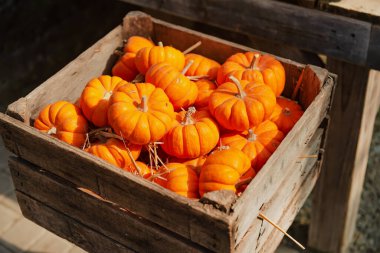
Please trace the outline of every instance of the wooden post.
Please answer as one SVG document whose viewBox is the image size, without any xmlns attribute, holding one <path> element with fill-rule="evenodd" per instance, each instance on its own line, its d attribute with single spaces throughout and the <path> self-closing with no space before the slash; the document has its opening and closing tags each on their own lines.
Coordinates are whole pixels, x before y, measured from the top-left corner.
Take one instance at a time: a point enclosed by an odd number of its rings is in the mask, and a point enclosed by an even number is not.
<svg viewBox="0 0 380 253">
<path fill-rule="evenodd" d="M 369 69 L 329 58 L 327 68 L 338 75 L 338 83 L 335 93 L 331 115 L 331 123 L 329 131 L 324 164 L 321 175 L 314 193 L 312 217 L 309 233 L 309 246 L 325 252 L 347 252 L 355 229 L 356 221 L 368 158 L 368 154 L 373 130 L 374 122 L 378 110 L 380 99 L 380 84 L 375 82 L 380 80 L 380 72 L 374 71 L 370 73 Z"/>
</svg>

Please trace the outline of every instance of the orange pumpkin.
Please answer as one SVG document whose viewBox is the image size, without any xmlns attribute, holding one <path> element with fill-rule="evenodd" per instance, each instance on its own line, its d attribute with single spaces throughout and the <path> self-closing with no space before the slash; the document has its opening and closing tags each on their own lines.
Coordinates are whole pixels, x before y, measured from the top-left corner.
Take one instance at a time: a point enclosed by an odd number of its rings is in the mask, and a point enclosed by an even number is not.
<svg viewBox="0 0 380 253">
<path fill-rule="evenodd" d="M 201 169 L 199 181 L 199 191 L 201 198 L 204 193 L 217 190 L 231 190 L 236 192 L 235 184 L 239 181 L 240 177 L 248 171 L 250 167 L 250 161 L 248 157 L 241 151 L 234 148 L 225 149 L 216 151 L 207 157 L 207 158 Z"/>
<path fill-rule="evenodd" d="M 43 108 L 38 117 L 34 123 L 34 127 L 65 142 L 74 146 L 81 147 L 84 143 L 86 139 L 86 134 L 88 130 L 88 124 L 85 118 L 81 114 L 80 109 L 76 106 L 66 101 L 59 101 Z"/>
<path fill-rule="evenodd" d="M 180 195 L 190 198 L 199 198 L 198 190 L 199 182 L 198 177 L 195 171 L 189 165 L 185 165 L 180 163 L 167 163 L 165 169 L 160 167 L 160 171 L 166 170 L 167 167 L 171 172 L 161 175 L 167 180 L 161 180 L 159 184 L 164 187 Z"/>
<path fill-rule="evenodd" d="M 133 53 L 125 53 L 117 62 L 112 69 L 112 75 L 117 76 L 127 81 L 131 81 L 135 79 L 135 78 L 139 73 L 135 65 L 135 54 Z"/>
<path fill-rule="evenodd" d="M 212 93 L 217 87 L 217 85 L 212 81 L 206 79 L 202 79 L 198 81 L 196 81 L 196 84 L 198 88 L 198 95 L 194 103 L 194 104 L 198 109 L 200 108 L 207 107 L 208 105 L 209 98 Z"/>
<path fill-rule="evenodd" d="M 174 67 L 167 63 L 159 63 L 152 66 L 146 74 L 145 78 L 147 82 L 151 83 L 165 91 L 174 107 L 175 110 L 178 110 L 182 108 L 186 108 L 194 103 L 196 99 L 198 94 L 198 90 L 197 85 L 186 77 Z"/>
<path fill-rule="evenodd" d="M 125 169 L 133 174 L 141 176 L 146 179 L 147 179 L 150 177 L 151 177 L 152 170 L 149 167 L 149 166 L 142 162 L 138 161 L 136 161 L 136 165 L 139 167 L 140 173 L 139 172 L 136 168 L 134 164 L 129 164 Z"/>
<path fill-rule="evenodd" d="M 274 122 L 283 133 L 286 134 L 290 131 L 303 114 L 303 111 L 300 105 L 296 102 L 286 98 L 280 97 L 278 97 L 276 106 L 271 116 L 270 115 L 270 120 Z"/>
<path fill-rule="evenodd" d="M 182 163 L 182 164 L 191 166 L 191 167 L 199 176 L 201 168 L 206 160 L 207 156 L 205 155 L 203 156 L 202 156 L 192 159 L 189 160 L 176 158 L 175 157 L 169 160 L 172 162 Z"/>
<path fill-rule="evenodd" d="M 246 130 L 250 127 L 256 126 L 266 119 L 269 118 L 273 111 L 276 104 L 276 98 L 272 90 L 268 86 L 261 82 L 253 82 L 243 81 L 239 82 L 236 78 L 231 76 L 231 77 L 234 82 L 228 82 L 221 85 L 211 94 L 209 101 L 209 109 L 211 113 L 222 127 L 231 130 L 242 131 Z"/>
<path fill-rule="evenodd" d="M 153 42 L 150 40 L 140 36 L 130 36 L 127 41 L 124 45 L 123 51 L 126 53 L 132 53 L 136 54 L 140 49 L 147 47 L 153 47 L 155 46 Z"/>
<path fill-rule="evenodd" d="M 103 127 L 108 125 L 107 114 L 109 104 L 109 100 L 113 92 L 119 87 L 127 83 L 127 82 L 120 78 L 121 77 L 113 76 L 103 75 L 88 82 L 81 95 L 80 102 L 80 106 L 86 118 L 93 123 L 96 127 Z"/>
<path fill-rule="evenodd" d="M 168 46 L 164 46 L 160 42 L 158 46 L 151 47 L 147 47 L 143 48 L 137 52 L 136 56 L 135 61 L 136 66 L 140 73 L 145 74 L 152 65 L 164 62 L 171 66 L 178 71 L 182 71 L 185 65 L 185 59 L 184 54 L 180 51 L 172 47 Z"/>
<path fill-rule="evenodd" d="M 129 166 L 132 165 L 133 167 L 129 154 L 122 141 L 114 138 L 110 138 L 104 143 L 100 143 L 91 145 L 86 151 L 116 166 L 125 170 L 129 170 Z M 131 152 L 132 156 L 135 160 L 139 157 L 141 150 L 141 146 L 139 145 L 129 144 L 128 147 Z"/>
<path fill-rule="evenodd" d="M 284 137 L 284 134 L 278 130 L 277 126 L 271 121 L 267 120 L 255 127 L 242 134 L 226 134 L 221 137 L 221 142 L 223 144 L 243 151 L 250 159 L 252 168 L 257 172 L 259 171 L 272 154 L 277 148 L 280 144 Z"/>
<path fill-rule="evenodd" d="M 236 76 L 235 77 L 240 80 L 257 81 L 263 82 L 267 85 L 272 89 L 276 96 L 279 96 L 282 92 L 284 88 L 285 84 L 285 72 L 284 68 L 281 63 L 272 56 L 268 55 L 262 55 L 258 53 L 254 52 L 247 52 L 245 53 L 238 53 L 231 56 L 226 61 L 221 67 L 218 72 L 217 81 L 219 85 L 224 83 L 224 82 L 228 81 L 230 75 Z"/>
<path fill-rule="evenodd" d="M 108 114 L 108 119 L 111 126 L 114 130 L 116 134 L 120 135 L 127 140 L 133 143 L 143 145 L 160 140 L 172 126 L 174 115 L 173 107 L 164 91 L 149 83 L 142 83 L 132 84 L 128 83 L 118 88 L 118 90 L 111 96 Z"/>
<path fill-rule="evenodd" d="M 185 65 L 189 64 L 190 61 L 193 61 L 193 63 L 185 73 L 186 76 L 207 76 L 207 78 L 211 80 L 215 80 L 217 76 L 218 69 L 219 69 L 221 65 L 217 62 L 201 55 L 191 53 L 186 55 L 185 56 Z"/>
<path fill-rule="evenodd" d="M 196 111 L 194 107 L 190 107 L 187 112 L 180 112 L 177 116 L 177 124 L 164 136 L 162 145 L 161 146 L 164 151 L 170 155 L 180 158 L 194 158 L 208 154 L 217 144 L 219 139 L 219 133 L 217 124 L 211 117 L 208 111 Z"/>
</svg>

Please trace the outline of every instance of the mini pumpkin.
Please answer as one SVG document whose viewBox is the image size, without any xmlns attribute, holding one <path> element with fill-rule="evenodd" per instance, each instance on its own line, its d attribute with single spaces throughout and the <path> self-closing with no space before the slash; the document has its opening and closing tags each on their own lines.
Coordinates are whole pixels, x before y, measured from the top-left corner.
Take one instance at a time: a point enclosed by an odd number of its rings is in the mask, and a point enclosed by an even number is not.
<svg viewBox="0 0 380 253">
<path fill-rule="evenodd" d="M 150 178 L 153 170 L 150 169 L 148 165 L 142 162 L 138 161 L 135 162 L 137 163 L 133 164 L 129 164 L 126 168 L 127 171 L 131 172 L 131 173 L 142 177 L 146 179 Z M 139 169 L 136 168 L 135 164 L 138 166 Z M 139 171 L 140 169 L 140 173 Z"/>
<path fill-rule="evenodd" d="M 104 143 L 99 143 L 91 145 L 86 151 L 118 167 L 129 171 L 130 165 L 132 165 L 132 160 L 131 160 L 127 150 L 122 141 L 115 138 L 110 138 Z M 129 144 L 128 147 L 134 160 L 135 160 L 139 157 L 141 150 L 141 146 L 139 145 Z"/>
<path fill-rule="evenodd" d="M 177 116 L 177 124 L 164 136 L 162 145 L 161 146 L 164 151 L 170 155 L 180 158 L 194 158 L 208 154 L 217 144 L 219 139 L 219 134 L 218 127 L 216 123 L 208 112 L 204 110 L 200 111 L 196 111 L 195 107 L 190 107 L 187 112 L 180 112 Z"/>
<path fill-rule="evenodd" d="M 199 176 L 201 168 L 206 160 L 207 156 L 205 155 L 193 159 L 187 160 L 188 159 L 183 159 L 175 158 L 175 157 L 169 160 L 172 162 L 182 163 L 182 164 L 191 166 L 191 167 Z"/>
<path fill-rule="evenodd" d="M 135 78 L 139 73 L 135 65 L 135 53 L 125 53 L 117 62 L 112 69 L 112 75 L 117 76 L 127 81 L 131 81 L 135 79 Z"/>
<path fill-rule="evenodd" d="M 283 133 L 286 134 L 290 131 L 303 114 L 303 111 L 300 105 L 296 102 L 292 100 L 286 98 L 280 97 L 278 97 L 276 106 L 271 116 L 270 115 L 270 120 L 274 122 Z"/>
<path fill-rule="evenodd" d="M 166 168 L 161 167 L 160 170 L 161 171 L 168 169 L 171 171 L 161 176 L 167 180 L 160 180 L 160 185 L 180 195 L 190 198 L 199 198 L 198 190 L 199 184 L 199 180 L 197 175 L 195 171 L 189 165 L 185 165 L 180 163 L 169 163 L 165 165 Z"/>
<path fill-rule="evenodd" d="M 201 169 L 199 180 L 199 191 L 201 198 L 204 193 L 217 190 L 230 190 L 236 192 L 236 188 L 235 186 L 238 182 L 241 176 L 249 170 L 250 166 L 250 161 L 248 157 L 241 151 L 232 147 L 227 149 L 217 150 L 207 157 L 207 158 Z"/>
<path fill-rule="evenodd" d="M 180 71 L 184 68 L 185 64 L 185 59 L 184 54 L 180 51 L 172 47 L 168 46 L 163 46 L 160 41 L 158 46 L 151 47 L 147 47 L 143 48 L 137 52 L 136 56 L 135 61 L 136 66 L 140 73 L 145 74 L 152 65 L 165 62 L 167 64 L 171 66 L 178 71 Z"/>
<path fill-rule="evenodd" d="M 191 61 L 193 62 L 186 72 L 185 73 L 186 76 L 207 76 L 207 79 L 214 80 L 216 79 L 218 70 L 219 69 L 221 65 L 217 62 L 211 59 L 205 57 L 201 55 L 191 53 L 186 55 L 185 56 L 185 65 L 189 64 L 190 60 Z"/>
<path fill-rule="evenodd" d="M 174 115 L 173 107 L 164 91 L 149 83 L 142 83 L 132 84 L 128 83 L 118 88 L 118 90 L 112 95 L 108 112 L 108 119 L 111 126 L 114 130 L 116 134 L 120 135 L 127 140 L 135 144 L 144 145 L 161 139 L 169 130 L 172 126 Z"/>
<path fill-rule="evenodd" d="M 243 131 L 248 129 L 248 128 L 256 126 L 268 118 L 269 118 L 273 111 L 276 104 L 276 98 L 272 90 L 268 86 L 261 82 L 250 82 L 243 80 L 241 82 L 231 75 L 232 82 L 228 82 L 221 85 L 211 94 L 209 101 L 209 109 L 211 113 L 222 127 L 230 130 Z"/>
<path fill-rule="evenodd" d="M 79 108 L 71 103 L 66 101 L 58 101 L 43 108 L 34 123 L 34 127 L 65 142 L 74 146 L 81 147 L 84 143 L 86 139 L 86 134 L 88 130 L 88 124 L 86 119 L 82 115 Z"/>
<path fill-rule="evenodd" d="M 202 79 L 195 82 L 198 88 L 198 95 L 194 103 L 194 104 L 198 109 L 201 108 L 206 107 L 208 106 L 209 98 L 212 93 L 217 87 L 216 83 L 214 82 L 206 79 Z"/>
<path fill-rule="evenodd" d="M 280 144 L 284 137 L 284 135 L 277 127 L 273 122 L 267 120 L 257 126 L 250 129 L 246 132 L 241 134 L 236 134 L 232 133 L 223 135 L 221 138 L 221 142 L 223 144 L 243 151 L 250 159 L 252 168 L 257 172 L 259 171 L 272 154 L 277 148 Z"/>
<path fill-rule="evenodd" d="M 128 83 L 119 77 L 115 76 L 102 75 L 101 77 L 95 78 L 88 82 L 81 95 L 80 100 L 80 105 L 84 115 L 90 121 L 97 127 L 103 127 L 109 125 L 107 118 L 107 114 L 109 105 L 109 100 L 114 91 L 119 87 Z"/>
<path fill-rule="evenodd" d="M 169 64 L 165 62 L 153 65 L 146 74 L 145 78 L 147 82 L 151 83 L 160 88 L 164 90 L 173 105 L 175 110 L 178 110 L 182 108 L 186 108 L 190 106 L 194 103 L 196 99 L 198 94 L 198 90 L 197 85 L 186 77 L 174 67 Z"/>
<path fill-rule="evenodd" d="M 123 51 L 126 53 L 132 53 L 136 54 L 140 49 L 147 47 L 153 47 L 155 46 L 153 42 L 150 40 L 146 38 L 139 36 L 130 36 L 127 41 L 124 45 Z"/>
<path fill-rule="evenodd" d="M 240 80 L 257 81 L 263 82 L 267 85 L 272 89 L 276 96 L 279 96 L 282 92 L 284 88 L 285 84 L 285 72 L 284 68 L 281 63 L 272 56 L 266 54 L 262 55 L 256 52 L 247 52 L 245 53 L 238 53 L 231 56 L 226 61 L 221 67 L 218 72 L 217 81 L 219 85 L 227 81 L 228 81 L 230 75 L 236 76 L 235 77 Z"/>
</svg>

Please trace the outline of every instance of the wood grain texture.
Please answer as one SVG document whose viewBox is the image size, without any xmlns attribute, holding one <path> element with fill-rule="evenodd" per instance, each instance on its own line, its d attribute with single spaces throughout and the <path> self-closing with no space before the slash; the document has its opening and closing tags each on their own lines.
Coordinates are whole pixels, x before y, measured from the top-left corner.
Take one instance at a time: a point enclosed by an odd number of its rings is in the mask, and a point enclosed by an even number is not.
<svg viewBox="0 0 380 253">
<path fill-rule="evenodd" d="M 376 66 L 380 66 L 380 25 L 373 25 L 372 27 L 371 36 L 368 53 L 367 63 L 368 67 L 378 69 Z"/>
<path fill-rule="evenodd" d="M 98 194 L 105 199 L 112 201 L 133 212 L 201 245 L 212 248 L 213 250 L 222 252 L 231 248 L 229 234 L 231 221 L 226 214 L 208 205 L 204 205 L 196 201 L 188 199 L 139 177 L 113 166 L 101 159 L 40 132 L 35 129 L 5 115 L 0 113 L 0 127 L 5 146 L 18 156 L 44 169 L 77 185 L 88 189 Z M 210 231 L 209 227 L 215 228 Z"/>
<path fill-rule="evenodd" d="M 16 190 L 26 195 L 33 195 L 32 198 L 38 201 L 53 209 L 65 214 L 71 218 L 110 238 L 120 244 L 132 249 L 137 252 L 207 252 L 207 250 L 169 231 L 126 210 L 115 204 L 100 198 L 101 197 L 88 194 L 78 189 L 68 181 L 57 177 L 25 161 L 18 158 L 10 158 L 9 163 L 15 187 Z M 47 229 L 52 230 L 48 226 Z"/>
<path fill-rule="evenodd" d="M 355 226 L 357 213 L 368 159 L 368 152 L 372 134 L 375 116 L 378 110 L 380 95 L 379 77 L 378 72 L 372 72 L 368 84 L 369 69 L 332 59 L 328 59 L 328 67 L 330 71 L 337 73 L 339 77 L 334 99 L 329 136 L 327 143 L 324 167 L 314 195 L 312 217 L 309 235 L 309 245 L 320 250 L 330 252 L 346 252 L 352 237 Z"/>
<path fill-rule="evenodd" d="M 305 184 L 305 181 L 310 181 L 309 177 L 317 178 L 319 169 L 315 166 L 317 162 L 317 158 L 312 158 L 310 159 L 296 159 L 292 166 L 292 170 L 286 172 L 283 176 L 281 181 L 282 181 L 275 193 L 268 202 L 267 202 L 261 207 L 260 212 L 264 214 L 272 220 L 276 222 L 282 219 L 285 220 L 293 220 L 297 212 L 288 212 L 289 216 L 284 216 L 287 212 L 291 203 L 295 204 L 289 208 L 296 210 L 301 207 L 303 203 L 294 203 L 294 198 L 300 190 L 301 192 L 309 193 L 313 188 L 315 184 Z M 241 242 L 235 248 L 236 252 L 259 252 L 275 228 L 268 223 L 256 218 Z M 318 129 L 312 139 L 307 146 L 301 153 L 306 154 L 318 154 L 324 129 Z M 287 230 L 291 223 L 281 227 L 286 230 Z M 276 241 L 270 241 L 274 244 L 281 242 L 278 240 Z"/>
<path fill-rule="evenodd" d="M 327 114 L 329 107 L 333 85 L 333 80 L 329 78 L 319 94 L 305 112 L 303 117 L 300 119 L 282 142 L 276 151 L 267 162 L 247 188 L 243 195 L 237 201 L 233 207 L 233 218 L 235 222 L 234 231 L 234 238 L 238 244 L 242 239 L 254 220 L 257 216 L 262 205 L 267 202 L 278 188 L 283 176 L 297 158 L 302 150 L 305 148 L 318 127 Z M 260 192 L 259 195 L 254 193 Z"/>
<path fill-rule="evenodd" d="M 58 211 L 49 207 L 27 195 L 16 191 L 17 198 L 22 212 L 25 217 L 43 227 L 63 238 L 73 243 L 89 252 L 104 252 L 127 253 L 136 252 L 103 235 L 81 223 Z"/>
<path fill-rule="evenodd" d="M 220 0 L 195 1 L 167 0 L 162 1 L 146 0 L 122 0 L 136 5 L 165 12 L 192 20 L 201 22 L 228 29 L 235 32 L 253 35 L 277 41 L 303 49 L 336 57 L 349 61 L 354 61 L 361 64 L 365 64 L 366 60 L 371 28 L 371 24 L 353 19 L 285 3 L 269 0 L 265 1 L 257 0 L 248 1 L 240 0 L 236 1 Z"/>
</svg>

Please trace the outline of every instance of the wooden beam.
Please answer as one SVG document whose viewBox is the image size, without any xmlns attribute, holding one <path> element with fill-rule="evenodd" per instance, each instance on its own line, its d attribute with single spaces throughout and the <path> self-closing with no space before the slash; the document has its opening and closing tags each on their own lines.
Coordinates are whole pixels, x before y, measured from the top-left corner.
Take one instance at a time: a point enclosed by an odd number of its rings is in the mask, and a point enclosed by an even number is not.
<svg viewBox="0 0 380 253">
<path fill-rule="evenodd" d="M 355 228 L 356 220 L 368 157 L 368 153 L 376 114 L 378 110 L 380 98 L 379 72 L 372 72 L 369 76 L 370 69 L 328 58 L 328 69 L 339 76 L 332 109 L 329 136 L 327 143 L 324 166 L 314 194 L 312 218 L 309 234 L 309 245 L 321 251 L 334 252 L 346 252 L 349 246 Z"/>
<path fill-rule="evenodd" d="M 373 25 L 372 27 L 371 36 L 368 53 L 367 62 L 368 66 L 374 68 L 376 68 L 376 66 L 380 66 L 380 25 Z"/>
<path fill-rule="evenodd" d="M 245 1 L 241 0 L 232 1 L 224 0 L 190 1 L 168 0 L 161 1 L 147 0 L 122 0 L 136 5 L 168 13 L 192 20 L 224 28 L 236 32 L 253 35 L 277 41 L 303 49 L 332 56 L 343 60 L 355 62 L 358 64 L 365 64 L 366 60 L 371 30 L 371 24 L 366 22 L 322 12 L 318 10 L 305 8 L 298 6 L 271 0 L 264 1 L 258 0 Z"/>
</svg>

